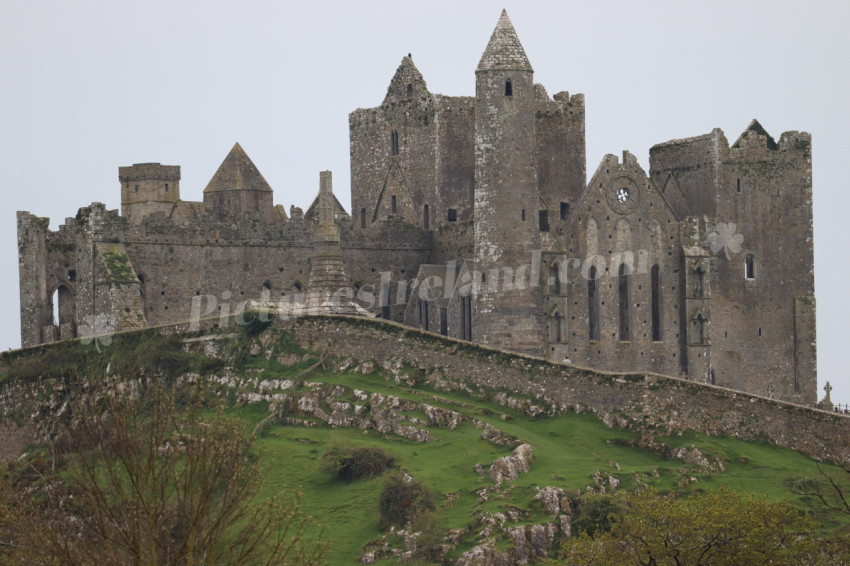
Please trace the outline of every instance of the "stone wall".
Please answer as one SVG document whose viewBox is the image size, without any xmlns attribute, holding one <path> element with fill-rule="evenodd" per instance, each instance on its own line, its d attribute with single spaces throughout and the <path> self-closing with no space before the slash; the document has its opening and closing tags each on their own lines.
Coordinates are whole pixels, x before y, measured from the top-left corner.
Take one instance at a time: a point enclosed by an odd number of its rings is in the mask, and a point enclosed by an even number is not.
<svg viewBox="0 0 850 566">
<path fill-rule="evenodd" d="M 651 373 L 607 373 L 510 353 L 430 334 L 384 321 L 335 317 L 314 317 L 289 321 L 289 328 L 305 347 L 322 351 L 332 356 L 364 362 L 371 361 L 378 367 L 387 360 L 398 359 L 428 374 L 437 372 L 445 378 L 482 391 L 505 390 L 528 397 L 551 413 L 563 410 L 592 411 L 610 425 L 668 434 L 691 430 L 713 435 L 727 435 L 746 440 L 761 440 L 802 452 L 815 458 L 843 462 L 850 460 L 850 417 L 719 387 Z"/>
<path fill-rule="evenodd" d="M 236 309 L 246 300 L 260 298 L 265 286 L 274 298 L 289 298 L 307 290 L 313 250 L 310 239 L 313 222 L 303 217 L 286 221 L 264 221 L 249 213 L 241 221 L 225 223 L 211 216 L 201 214 L 188 223 L 179 223 L 161 214 L 153 214 L 133 223 L 95 202 L 55 231 L 47 230 L 47 221 L 26 213 L 19 213 L 22 346 L 39 344 L 60 333 L 49 329 L 55 324 L 70 323 L 65 338 L 87 330 L 99 314 L 107 317 L 97 323 L 116 330 L 188 320 L 192 315 L 211 316 Z M 420 264 L 429 262 L 433 246 L 431 233 L 396 219 L 383 222 L 368 234 L 356 232 L 350 220 L 341 220 L 343 262 L 352 288 L 368 288 L 376 295 L 382 272 L 395 281 L 413 278 Z M 52 300 L 60 286 L 68 290 L 70 300 L 67 320 L 53 321 Z M 378 312 L 380 305 L 367 299 L 361 304 Z M 395 308 L 400 314 L 406 299 Z"/>
<path fill-rule="evenodd" d="M 425 376 L 493 397 L 496 402 L 508 402 L 504 393 L 528 399 L 544 414 L 554 415 L 563 411 L 592 412 L 609 425 L 665 435 L 691 430 L 713 435 L 728 435 L 744 440 L 757 440 L 800 451 L 814 458 L 843 462 L 850 461 L 850 417 L 719 387 L 652 373 L 612 373 L 552 362 L 477 345 L 379 319 L 333 316 L 314 316 L 301 318 L 275 318 L 275 325 L 293 334 L 303 348 L 337 358 L 373 363 L 376 368 L 391 360 L 416 368 Z M 49 398 L 51 383 L 40 381 L 32 384 L 6 384 L 0 399 L 4 416 L 13 408 L 18 414 L 26 403 Z M 6 453 L 13 456 L 30 441 L 35 429 L 6 421 L 0 431 L 11 440 Z M 24 362 L 28 356 L 43 356 L 45 346 L 0 354 L 0 371 L 6 371 L 11 364 Z M 200 329 L 228 332 L 236 323 L 233 317 L 225 318 L 213 317 L 200 320 Z M 189 324 L 173 324 L 160 327 L 155 331 L 167 334 L 186 332 Z"/>
<path fill-rule="evenodd" d="M 810 405 L 817 401 L 812 210 L 811 135 L 793 131 L 783 133 L 778 144 L 755 119 L 730 147 L 722 130 L 716 129 L 707 135 L 655 145 L 650 152 L 651 178 L 664 189 L 664 197 L 699 220 L 693 243 L 710 252 L 707 273 L 710 298 L 704 308 L 711 329 L 706 352 L 710 357 L 709 371 L 693 372 L 689 378 Z M 694 317 L 694 309 L 687 309 L 683 326 Z"/>
</svg>

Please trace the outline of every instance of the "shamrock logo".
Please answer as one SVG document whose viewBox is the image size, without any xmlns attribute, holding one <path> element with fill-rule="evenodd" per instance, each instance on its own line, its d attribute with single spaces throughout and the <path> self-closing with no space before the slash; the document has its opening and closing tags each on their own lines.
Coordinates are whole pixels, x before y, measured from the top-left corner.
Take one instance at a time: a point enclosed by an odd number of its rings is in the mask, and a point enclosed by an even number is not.
<svg viewBox="0 0 850 566">
<path fill-rule="evenodd" d="M 737 227 L 735 223 L 730 222 L 728 223 L 718 223 L 715 227 L 715 231 L 708 234 L 708 241 L 712 252 L 718 253 L 722 250 L 725 254 L 727 259 L 730 259 L 730 252 L 734 254 L 739 253 L 744 239 L 743 235 L 737 233 Z"/>
<path fill-rule="evenodd" d="M 112 334 L 115 330 L 111 316 L 104 314 L 89 315 L 84 318 L 84 324 L 79 327 L 78 332 L 82 336 L 81 343 L 87 345 L 94 342 L 98 352 L 101 352 L 101 346 L 108 347 L 112 342 Z"/>
</svg>

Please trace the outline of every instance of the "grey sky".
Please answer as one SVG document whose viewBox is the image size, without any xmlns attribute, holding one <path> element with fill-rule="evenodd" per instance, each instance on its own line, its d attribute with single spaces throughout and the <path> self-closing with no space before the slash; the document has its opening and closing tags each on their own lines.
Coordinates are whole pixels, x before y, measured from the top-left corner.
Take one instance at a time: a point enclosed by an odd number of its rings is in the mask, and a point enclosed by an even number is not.
<svg viewBox="0 0 850 566">
<path fill-rule="evenodd" d="M 8 276 L 2 280 L 0 347 L 20 346 L 15 210 L 25 210 L 50 218 L 53 229 L 93 200 L 120 208 L 117 166 L 149 161 L 182 166 L 181 197 L 201 201 L 203 188 L 235 141 L 239 141 L 275 190 L 275 203 L 307 207 L 318 190 L 318 171 L 331 169 L 338 199 L 349 208 L 348 112 L 378 105 L 401 58 L 409 52 L 433 93 L 474 95 L 474 70 L 502 8 L 507 8 L 539 81 L 552 94 L 562 90 L 586 94 L 587 168 L 591 176 L 604 154 L 629 149 L 647 169 L 649 146 L 665 140 L 704 134 L 719 126 L 732 142 L 754 117 L 777 139 L 784 130 L 804 130 L 813 134 L 816 291 L 818 305 L 819 397 L 826 379 L 834 385 L 833 401 L 850 402 L 850 383 L 844 353 L 850 309 L 844 282 L 849 274 L 843 256 L 850 196 L 840 179 L 850 146 L 847 95 L 850 90 L 850 4 L 839 1 L 734 1 L 452 2 L 224 2 L 4 1 L 0 7 L 0 162 L 6 206 L 0 217 L 0 262 Z M 764 275 L 782 278 L 783 264 Z"/>
</svg>

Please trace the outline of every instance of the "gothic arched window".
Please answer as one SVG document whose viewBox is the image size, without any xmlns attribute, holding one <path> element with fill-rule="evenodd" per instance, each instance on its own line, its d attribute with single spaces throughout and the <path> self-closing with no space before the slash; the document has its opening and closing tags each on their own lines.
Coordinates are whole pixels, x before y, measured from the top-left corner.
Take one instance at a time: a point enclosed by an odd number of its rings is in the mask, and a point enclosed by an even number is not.
<svg viewBox="0 0 850 566">
<path fill-rule="evenodd" d="M 591 266 L 588 275 L 588 340 L 599 340 L 599 302 L 598 293 L 597 270 L 596 266 Z"/>
<path fill-rule="evenodd" d="M 662 341 L 661 315 L 661 299 L 660 268 L 656 263 L 651 269 L 651 323 L 652 341 Z"/>
<path fill-rule="evenodd" d="M 620 265 L 618 277 L 619 313 L 619 337 L 620 341 L 626 341 L 630 340 L 630 325 L 629 290 L 629 275 L 630 269 L 625 263 Z"/>
</svg>

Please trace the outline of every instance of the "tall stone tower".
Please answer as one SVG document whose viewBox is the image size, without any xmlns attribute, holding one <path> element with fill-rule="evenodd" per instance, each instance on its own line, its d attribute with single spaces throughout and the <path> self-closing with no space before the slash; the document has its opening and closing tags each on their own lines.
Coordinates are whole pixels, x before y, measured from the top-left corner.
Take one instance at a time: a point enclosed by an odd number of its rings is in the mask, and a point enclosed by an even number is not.
<svg viewBox="0 0 850 566">
<path fill-rule="evenodd" d="M 540 239 L 538 225 L 539 198 L 537 178 L 533 70 L 507 14 L 504 9 L 476 70 L 475 136 L 474 249 L 476 268 L 484 278 L 481 290 L 474 299 L 473 341 L 532 354 L 539 354 L 543 342 L 539 318 L 539 260 Z"/>
<path fill-rule="evenodd" d="M 157 163 L 141 163 L 125 167 L 119 167 L 119 179 L 122 189 L 122 216 L 127 217 L 131 222 L 136 223 L 149 214 L 156 212 L 161 212 L 167 215 L 171 212 L 174 205 L 180 198 L 179 194 L 180 166 L 170 166 Z"/>
</svg>

